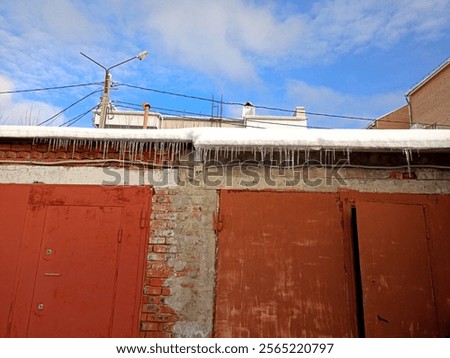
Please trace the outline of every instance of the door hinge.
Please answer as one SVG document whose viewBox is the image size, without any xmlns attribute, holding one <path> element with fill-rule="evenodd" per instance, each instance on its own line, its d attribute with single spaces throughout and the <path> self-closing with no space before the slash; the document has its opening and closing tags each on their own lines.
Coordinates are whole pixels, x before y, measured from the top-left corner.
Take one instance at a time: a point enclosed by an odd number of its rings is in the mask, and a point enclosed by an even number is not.
<svg viewBox="0 0 450 358">
<path fill-rule="evenodd" d="M 118 232 L 117 239 L 118 243 L 121 243 L 122 241 L 122 231 L 123 233 L 122 229 L 119 229 Z"/>
<path fill-rule="evenodd" d="M 148 227 L 148 219 L 145 211 L 141 211 L 140 222 L 140 228 L 142 229 Z"/>
<path fill-rule="evenodd" d="M 223 227 L 223 219 L 221 215 L 217 213 L 213 213 L 213 228 L 216 233 L 221 231 Z"/>
</svg>

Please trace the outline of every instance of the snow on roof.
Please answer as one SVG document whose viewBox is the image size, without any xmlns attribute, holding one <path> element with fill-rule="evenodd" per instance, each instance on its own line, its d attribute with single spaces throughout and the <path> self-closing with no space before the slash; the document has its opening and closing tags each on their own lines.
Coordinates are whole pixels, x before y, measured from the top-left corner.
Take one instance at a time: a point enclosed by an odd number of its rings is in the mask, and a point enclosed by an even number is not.
<svg viewBox="0 0 450 358">
<path fill-rule="evenodd" d="M 382 130 L 348 129 L 306 129 L 296 128 L 284 129 L 224 128 L 192 128 L 151 130 L 121 129 L 71 128 L 18 126 L 0 126 L 0 138 L 60 139 L 65 140 L 72 140 L 148 142 L 167 142 L 171 143 L 184 142 L 192 142 L 195 148 L 202 149 L 209 149 L 229 147 L 252 148 L 274 148 L 278 147 L 302 149 L 331 149 L 336 148 L 361 149 L 450 149 L 450 130 L 412 130 L 408 129 Z"/>
</svg>

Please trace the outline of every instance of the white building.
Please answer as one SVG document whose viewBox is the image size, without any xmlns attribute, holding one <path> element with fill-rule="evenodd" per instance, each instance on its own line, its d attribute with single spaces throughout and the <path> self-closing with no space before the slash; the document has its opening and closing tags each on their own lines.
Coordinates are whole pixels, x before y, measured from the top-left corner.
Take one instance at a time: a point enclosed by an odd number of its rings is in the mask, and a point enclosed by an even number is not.
<svg viewBox="0 0 450 358">
<path fill-rule="evenodd" d="M 296 107 L 291 116 L 272 116 L 256 114 L 256 109 L 251 102 L 247 102 L 242 109 L 242 117 L 235 119 L 225 119 L 218 117 L 194 116 L 186 116 L 164 115 L 160 113 L 150 111 L 150 106 L 144 103 L 145 111 L 125 111 L 113 110 L 108 113 L 106 120 L 106 128 L 132 128 L 137 129 L 141 128 L 154 129 L 186 128 L 195 127 L 222 127 L 235 128 L 244 127 L 269 129 L 278 128 L 301 127 L 307 128 L 307 121 L 306 112 L 304 107 Z M 100 110 L 94 111 L 93 123 L 98 128 L 100 121 Z"/>
</svg>

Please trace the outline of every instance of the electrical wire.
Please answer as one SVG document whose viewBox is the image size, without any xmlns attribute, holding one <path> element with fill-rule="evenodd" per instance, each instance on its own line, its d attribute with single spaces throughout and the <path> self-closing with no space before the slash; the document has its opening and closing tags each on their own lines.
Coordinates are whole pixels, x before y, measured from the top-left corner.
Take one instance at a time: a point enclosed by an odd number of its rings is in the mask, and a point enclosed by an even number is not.
<svg viewBox="0 0 450 358">
<path fill-rule="evenodd" d="M 77 84 L 71 85 L 67 85 L 54 87 L 50 87 L 33 89 L 9 90 L 11 91 L 0 91 L 0 95 L 3 94 L 12 94 L 21 93 L 34 92 L 45 91 L 61 89 L 74 88 L 79 87 L 83 87 L 97 85 L 103 85 L 103 82 L 96 82 L 94 83 Z"/>
<path fill-rule="evenodd" d="M 88 110 L 74 117 L 59 125 L 59 127 L 62 127 L 66 125 L 69 127 L 71 126 L 87 115 L 87 114 L 91 112 L 96 108 L 98 108 L 98 105 L 95 105 Z"/>
<path fill-rule="evenodd" d="M 40 126 L 46 123 L 48 123 L 52 122 L 60 115 L 77 104 L 91 96 L 97 93 L 103 91 L 99 89 L 96 90 L 88 94 L 70 105 L 62 110 L 51 117 L 37 124 L 37 126 Z"/>
<path fill-rule="evenodd" d="M 245 106 L 245 103 L 239 102 L 217 100 L 210 98 L 189 95 L 180 93 L 161 90 L 134 85 L 122 83 L 117 83 L 118 86 L 122 86 L 168 95 L 191 99 L 204 101 L 209 102 L 216 104 L 226 105 Z M 333 118 L 337 118 L 345 120 L 349 120 L 371 122 L 371 123 L 380 119 L 378 118 L 373 118 L 357 116 L 351 116 L 335 114 L 314 112 L 310 111 L 306 111 L 306 115 L 325 117 Z M 289 109 L 260 105 L 251 105 L 255 108 L 281 112 L 287 113 L 291 113 L 295 112 L 291 109 Z M 396 121 L 392 120 L 388 123 L 405 123 L 402 121 Z M 327 127 L 317 127 L 307 126 L 310 128 L 317 128 L 332 129 Z M 420 125 L 429 126 L 429 123 L 415 123 Z M 440 126 L 445 127 L 450 127 L 450 125 L 444 124 L 439 124 Z"/>
<path fill-rule="evenodd" d="M 238 121 L 239 119 L 228 117 L 213 117 L 200 113 L 192 112 L 188 112 L 181 110 L 171 109 L 156 107 L 151 107 L 154 109 L 160 110 L 163 112 L 159 112 L 163 115 L 172 115 L 172 113 L 178 113 L 189 114 L 209 120 L 212 118 L 216 119 L 217 118 L 226 120 L 223 123 L 230 125 L 234 125 L 240 127 L 254 128 L 263 129 L 262 127 L 249 125 L 250 124 L 245 125 L 242 120 L 242 124 L 238 123 L 233 123 L 229 121 Z M 258 120 L 252 119 L 251 122 L 256 122 L 266 124 L 277 125 L 289 127 L 299 128 L 299 126 L 294 124 L 283 123 L 275 122 L 264 120 Z M 118 105 L 116 106 L 129 109 L 133 109 L 141 107 L 137 104 L 132 103 L 128 102 L 118 101 L 113 101 Z M 307 128 L 320 129 L 331 129 L 330 127 L 318 126 L 311 126 L 311 125 Z M 190 119 L 198 119 L 198 118 L 186 116 L 182 116 L 183 118 Z M 121 103 L 127 104 L 122 106 Z"/>
<path fill-rule="evenodd" d="M 214 104 L 238 106 L 245 106 L 245 103 L 240 102 L 217 100 L 213 98 L 209 98 L 174 92 L 123 83 L 114 82 L 111 87 L 116 87 L 121 86 L 168 95 L 191 99 L 209 102 Z M 6 91 L 0 91 L 0 94 L 8 94 L 36 92 L 89 86 L 98 85 L 103 85 L 103 82 L 94 82 L 92 83 L 77 84 L 31 89 L 26 89 Z M 306 111 L 307 115 L 349 120 L 371 122 L 370 124 L 380 119 L 374 118 L 342 115 L 316 112 Z M 260 105 L 253 105 L 254 108 L 262 109 L 287 113 L 293 113 L 293 110 L 283 108 Z M 40 125 L 52 121 L 65 111 L 86 98 L 82 98 L 79 102 L 76 102 L 62 111 L 42 122 L 37 125 Z M 208 117 L 208 115 L 172 109 L 167 109 L 159 108 L 162 110 L 177 113 L 183 113 Z M 307 126 L 310 128 L 327 129 L 331 129 L 330 127 L 316 126 Z M 390 120 L 389 123 L 405 123 L 402 121 Z M 273 123 L 264 121 L 264 123 L 273 124 L 277 124 L 287 126 L 291 126 L 287 124 Z M 426 126 L 430 126 L 430 123 L 414 123 L 416 124 Z M 437 124 L 442 127 L 450 127 L 448 124 Z M 140 109 L 141 105 L 129 104 L 138 107 L 135 109 Z M 125 101 L 121 103 L 127 104 Z M 96 91 L 91 94 L 97 93 Z M 232 120 L 233 118 L 227 118 Z"/>
<path fill-rule="evenodd" d="M 192 99 L 210 102 L 217 104 L 243 106 L 246 104 L 242 102 L 227 101 L 217 100 L 210 98 L 195 96 L 179 93 L 161 90 L 134 85 L 121 83 L 117 83 L 118 86 L 122 86 L 163 94 Z M 369 121 L 374 121 L 375 118 L 339 115 L 320 113 L 310 112 L 306 112 L 306 114 L 322 116 L 333 117 L 345 119 L 355 119 Z M 256 105 L 252 104 L 253 107 L 256 108 L 269 110 L 288 113 L 292 113 L 295 112 L 291 109 L 286 109 L 277 107 L 273 107 L 260 105 Z"/>
</svg>

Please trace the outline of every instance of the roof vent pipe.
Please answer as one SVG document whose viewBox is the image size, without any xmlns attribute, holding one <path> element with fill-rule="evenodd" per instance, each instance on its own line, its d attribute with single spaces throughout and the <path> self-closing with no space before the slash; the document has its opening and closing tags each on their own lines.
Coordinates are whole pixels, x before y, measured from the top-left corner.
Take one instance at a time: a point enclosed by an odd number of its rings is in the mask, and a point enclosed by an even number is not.
<svg viewBox="0 0 450 358">
<path fill-rule="evenodd" d="M 144 116 L 143 125 L 143 129 L 147 129 L 148 125 L 148 121 L 149 113 L 151 107 L 149 103 L 145 102 L 142 105 L 142 106 L 144 109 Z"/>
</svg>

